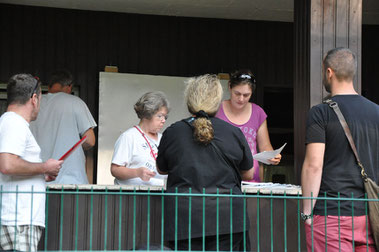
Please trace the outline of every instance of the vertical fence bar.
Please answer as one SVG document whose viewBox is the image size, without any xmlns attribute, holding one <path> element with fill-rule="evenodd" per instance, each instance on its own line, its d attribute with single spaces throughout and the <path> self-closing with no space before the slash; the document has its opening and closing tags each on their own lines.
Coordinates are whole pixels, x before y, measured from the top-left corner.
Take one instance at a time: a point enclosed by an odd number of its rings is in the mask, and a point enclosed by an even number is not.
<svg viewBox="0 0 379 252">
<path fill-rule="evenodd" d="M 301 236 L 300 227 L 301 229 L 300 224 L 300 211 L 301 213 L 300 206 L 300 195 L 298 191 L 297 195 L 298 199 L 297 200 L 297 227 L 298 233 L 297 231 L 298 247 L 298 251 L 300 252 L 301 250 Z"/>
<path fill-rule="evenodd" d="M 203 196 L 203 204 L 202 215 L 203 219 L 202 226 L 203 224 L 202 229 L 202 238 L 203 236 L 202 243 L 202 250 L 205 251 L 205 196 Z M 205 195 L 205 188 L 203 188 L 203 195 Z"/>
<path fill-rule="evenodd" d="M 63 226 L 64 204 L 64 188 L 62 185 L 61 190 L 61 197 L 60 218 L 60 228 L 59 245 L 59 250 L 62 251 L 63 249 Z"/>
<path fill-rule="evenodd" d="M 231 188 L 230 191 L 230 251 L 233 251 L 233 193 Z"/>
<path fill-rule="evenodd" d="M 325 196 L 324 205 L 324 223 L 325 227 L 324 225 L 325 229 L 324 227 L 325 237 L 325 251 L 327 251 L 327 215 L 328 217 L 327 212 L 327 194 L 328 193 L 324 192 L 324 198 Z"/>
<path fill-rule="evenodd" d="M 106 186 L 105 191 L 105 201 L 104 208 L 105 206 L 104 213 L 104 250 L 107 250 L 107 234 L 108 218 L 108 214 L 107 216 L 108 210 L 108 189 Z"/>
<path fill-rule="evenodd" d="M 118 239 L 118 248 L 119 252 L 121 249 L 121 245 L 122 245 L 121 241 L 122 227 L 122 195 L 123 197 L 122 192 L 122 188 L 120 187 L 119 204 L 119 222 Z M 127 244 L 127 240 L 126 238 L 126 242 Z M 127 225 L 126 226 L 127 228 Z M 127 236 L 126 237 L 127 239 Z"/>
<path fill-rule="evenodd" d="M 16 205 L 15 214 L 16 212 L 15 221 L 15 230 L 17 226 L 17 221 L 18 217 L 17 219 L 18 215 L 17 217 L 18 205 L 18 185 L 16 185 Z M 17 238 L 16 233 L 18 232 L 15 232 L 14 237 L 14 248 L 16 248 L 17 242 Z"/>
<path fill-rule="evenodd" d="M 283 213 L 284 217 L 284 251 L 287 251 L 287 220 L 286 215 L 287 217 L 287 211 L 286 207 L 287 207 L 286 195 L 286 191 L 284 191 L 284 215 Z"/>
<path fill-rule="evenodd" d="M 243 203 L 244 201 L 243 208 L 243 228 L 244 226 L 243 233 L 243 247 L 245 252 L 247 250 L 246 243 L 246 226 L 247 222 L 246 217 L 247 213 L 246 208 L 247 208 L 246 199 L 247 198 L 246 195 L 246 190 L 244 190 L 244 199 Z"/>
<path fill-rule="evenodd" d="M 31 250 L 31 246 L 32 248 L 33 242 L 34 240 L 32 239 L 33 235 L 33 227 L 32 229 L 33 223 L 33 207 L 34 191 L 34 185 L 32 185 L 31 188 L 31 211 L 30 230 L 29 245 L 30 243 L 29 250 L 30 252 Z"/>
<path fill-rule="evenodd" d="M 150 244 L 150 188 L 148 188 L 147 203 L 147 249 L 149 252 L 150 248 L 149 246 Z"/>
<path fill-rule="evenodd" d="M 134 188 L 133 201 L 133 251 L 135 250 L 136 246 L 136 188 Z"/>
<path fill-rule="evenodd" d="M 271 252 L 275 251 L 273 249 L 273 197 L 272 199 L 273 194 L 271 190 L 270 194 L 271 198 L 270 199 L 270 238 Z"/>
<path fill-rule="evenodd" d="M 161 194 L 162 192 L 161 199 L 161 250 L 165 249 L 164 248 L 164 189 L 162 188 Z"/>
<path fill-rule="evenodd" d="M 352 191 L 351 195 L 352 199 L 352 246 L 354 252 L 355 250 L 355 246 L 354 231 L 354 196 L 353 198 L 354 193 Z"/>
<path fill-rule="evenodd" d="M 219 251 L 219 188 L 217 188 L 216 197 L 216 240 L 217 238 L 216 243 L 216 251 Z"/>
<path fill-rule="evenodd" d="M 3 185 L 0 185 L 0 216 L 2 216 L 2 205 L 3 207 L 2 201 L 3 189 Z M 2 223 L 1 219 L 3 218 L 0 218 L 0 219 L 0 227 L 3 226 L 1 225 Z M 0 238 L 1 236 L 2 229 L 0 228 Z"/>
<path fill-rule="evenodd" d="M 365 216 L 366 228 L 366 242 L 367 252 L 369 247 L 368 240 L 368 231 L 369 233 L 368 228 L 368 203 L 367 198 L 368 200 L 367 193 L 365 193 L 365 214 L 366 218 Z"/>
<path fill-rule="evenodd" d="M 314 241 L 313 226 L 314 221 L 312 220 L 314 220 L 313 217 L 313 192 L 311 192 L 311 199 L 310 203 L 311 207 L 311 221 L 312 219 L 311 224 L 311 242 L 312 252 L 314 252 Z"/>
<path fill-rule="evenodd" d="M 191 242 L 192 244 L 191 239 L 191 215 L 192 207 L 191 203 L 192 197 L 191 198 L 192 189 L 190 186 L 189 191 L 189 195 L 190 193 L 189 200 L 189 214 L 188 219 L 189 217 L 188 224 L 189 222 L 188 233 L 188 242 L 189 242 L 188 246 L 188 250 L 191 251 Z"/>
<path fill-rule="evenodd" d="M 328 251 L 328 232 L 327 234 L 328 230 L 327 219 L 326 217 L 328 216 L 328 204 L 327 195 L 325 191 L 324 193 L 324 198 L 325 196 L 324 205 L 324 217 L 325 215 L 324 221 L 324 225 L 325 229 L 324 227 L 325 237 L 325 251 Z"/>
<path fill-rule="evenodd" d="M 49 226 L 48 216 L 49 210 L 49 187 L 47 187 L 46 190 L 46 196 L 45 218 L 45 235 L 44 246 L 44 250 L 47 251 L 48 236 L 49 230 L 48 226 Z M 0 227 L 1 225 L 1 217 L 0 219 Z"/>
<path fill-rule="evenodd" d="M 0 185 L 0 216 L 2 216 L 2 209 L 3 205 L 2 201 L 3 191 L 3 185 Z M 1 230 L 2 223 L 1 219 L 3 218 L 0 218 L 0 238 L 1 236 L 2 228 Z"/>
<path fill-rule="evenodd" d="M 260 251 L 260 236 L 259 229 L 260 223 L 259 219 L 260 215 L 260 201 L 259 194 L 260 196 L 260 192 L 258 189 L 257 194 L 257 251 Z"/>
<path fill-rule="evenodd" d="M 340 200 L 340 192 L 338 192 L 338 233 L 339 247 L 339 251 L 341 251 L 341 227 L 340 218 L 341 214 L 340 209 L 340 205 L 341 201 Z M 327 241 L 324 242 L 327 243 Z M 326 215 L 325 218 L 327 217 Z"/>
<path fill-rule="evenodd" d="M 79 250 L 78 249 L 78 233 L 79 217 L 79 189 L 77 186 L 75 198 L 76 198 L 76 207 L 75 224 L 75 251 Z"/>
<path fill-rule="evenodd" d="M 93 186 L 91 186 L 90 204 L 90 235 L 89 246 L 89 250 L 92 251 L 93 245 L 93 196 L 94 198 L 93 190 Z"/>
<path fill-rule="evenodd" d="M 178 241 L 177 239 L 178 225 L 178 189 L 176 186 L 175 191 L 175 195 L 176 193 L 175 198 L 175 251 L 179 250 L 177 249 L 178 243 L 177 245 Z"/>
</svg>

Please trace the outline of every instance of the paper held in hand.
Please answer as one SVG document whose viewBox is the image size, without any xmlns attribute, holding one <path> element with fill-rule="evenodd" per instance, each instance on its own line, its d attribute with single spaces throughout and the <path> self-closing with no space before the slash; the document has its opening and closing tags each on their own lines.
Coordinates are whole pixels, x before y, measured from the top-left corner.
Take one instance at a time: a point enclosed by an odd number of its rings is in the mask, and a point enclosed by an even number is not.
<svg viewBox="0 0 379 252">
<path fill-rule="evenodd" d="M 265 164 L 270 164 L 269 160 L 273 158 L 277 155 L 280 154 L 283 149 L 286 145 L 287 143 L 284 144 L 284 145 L 277 149 L 272 151 L 265 151 L 258 153 L 254 155 L 253 154 L 253 159 Z"/>
<path fill-rule="evenodd" d="M 85 142 L 87 136 L 83 136 L 77 143 L 72 146 L 73 147 L 69 149 L 59 160 L 64 160 L 70 156 L 75 150 Z"/>
</svg>

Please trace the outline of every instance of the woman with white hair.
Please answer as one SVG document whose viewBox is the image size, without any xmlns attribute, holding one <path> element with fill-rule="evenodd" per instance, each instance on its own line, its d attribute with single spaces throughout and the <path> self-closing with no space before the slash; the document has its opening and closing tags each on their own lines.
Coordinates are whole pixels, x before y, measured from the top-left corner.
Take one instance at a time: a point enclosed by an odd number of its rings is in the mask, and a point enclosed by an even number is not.
<svg viewBox="0 0 379 252">
<path fill-rule="evenodd" d="M 134 108 L 140 121 L 139 124 L 125 131 L 118 139 L 116 143 L 111 166 L 111 172 L 115 178 L 115 184 L 138 185 L 158 185 L 163 186 L 165 176 L 157 174 L 156 165 L 156 158 L 161 135 L 159 132 L 163 127 L 169 112 L 169 102 L 163 92 L 147 92 L 135 103 Z"/>
<path fill-rule="evenodd" d="M 157 162 L 158 173 L 168 174 L 167 185 L 167 193 L 177 192 L 188 193 L 190 188 L 192 193 L 209 193 L 232 194 L 242 195 L 241 188 L 241 177 L 245 179 L 252 176 L 253 161 L 249 147 L 241 131 L 237 128 L 219 119 L 214 117 L 220 105 L 222 97 L 222 89 L 219 79 L 214 75 L 205 75 L 194 78 L 189 78 L 185 92 L 185 98 L 191 117 L 175 123 L 165 130 L 159 148 Z M 191 197 L 191 223 L 189 223 L 189 197 L 176 197 L 165 196 L 165 226 L 164 233 L 167 244 L 171 249 L 186 250 L 231 250 L 230 238 L 232 232 L 232 250 L 249 250 L 248 231 L 249 225 L 248 216 L 244 210 L 242 198 L 232 198 L 232 209 L 230 209 L 230 199 L 226 197 L 220 197 L 217 201 L 215 197 L 206 197 L 204 207 L 202 197 Z M 230 223 L 230 210 L 233 211 L 233 219 Z M 203 206 L 205 211 L 205 216 L 203 216 Z M 215 220 L 218 215 L 220 220 Z"/>
</svg>

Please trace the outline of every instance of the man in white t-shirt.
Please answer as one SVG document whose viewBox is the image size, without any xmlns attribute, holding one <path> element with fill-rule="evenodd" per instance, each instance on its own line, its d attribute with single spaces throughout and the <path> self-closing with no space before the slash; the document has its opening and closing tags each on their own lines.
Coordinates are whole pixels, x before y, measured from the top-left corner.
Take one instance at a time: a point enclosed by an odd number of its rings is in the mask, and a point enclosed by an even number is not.
<svg viewBox="0 0 379 252">
<path fill-rule="evenodd" d="M 57 184 L 88 184 L 86 169 L 86 161 L 83 148 L 88 149 L 92 148 L 95 144 L 95 136 L 93 128 L 97 126 L 86 104 L 78 97 L 71 94 L 73 83 L 73 78 L 70 72 L 63 70 L 58 70 L 52 74 L 49 83 L 49 93 L 42 96 L 41 103 L 41 107 L 38 118 L 35 122 L 31 123 L 31 130 L 38 143 L 41 147 L 41 159 L 44 161 L 50 158 L 54 158 L 58 159 L 72 147 L 77 142 L 84 136 L 87 136 L 86 140 L 83 145 L 76 150 L 66 159 L 58 176 L 52 183 Z"/>
<path fill-rule="evenodd" d="M 40 149 L 29 128 L 29 123 L 37 118 L 40 106 L 41 92 L 41 86 L 39 80 L 28 74 L 18 74 L 11 77 L 7 86 L 7 101 L 8 105 L 7 110 L 0 118 L 0 193 L 1 197 L 0 206 L 1 217 L 0 222 L 0 250 L 36 251 L 43 227 L 45 226 L 45 180 L 48 181 L 54 180 L 58 174 L 61 167 L 62 161 L 50 159 L 41 164 L 40 153 Z"/>
</svg>

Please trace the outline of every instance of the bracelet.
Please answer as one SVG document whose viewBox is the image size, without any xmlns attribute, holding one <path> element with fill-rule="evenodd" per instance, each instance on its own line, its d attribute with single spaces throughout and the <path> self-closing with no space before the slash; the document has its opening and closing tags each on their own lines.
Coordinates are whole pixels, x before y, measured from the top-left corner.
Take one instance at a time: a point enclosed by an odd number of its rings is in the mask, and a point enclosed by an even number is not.
<svg viewBox="0 0 379 252">
<path fill-rule="evenodd" d="M 312 218 L 312 217 L 311 213 L 310 215 L 307 215 L 302 212 L 301 213 L 301 217 L 303 221 L 305 221 Z"/>
</svg>

